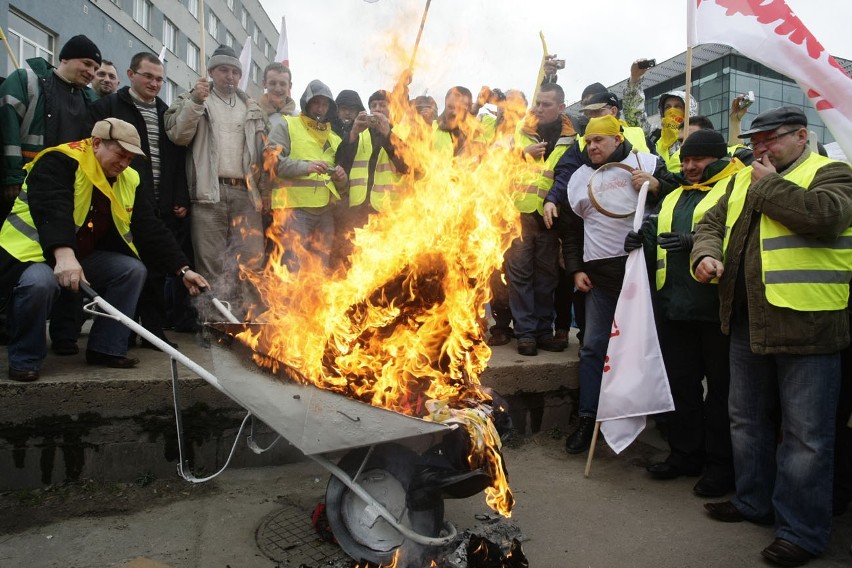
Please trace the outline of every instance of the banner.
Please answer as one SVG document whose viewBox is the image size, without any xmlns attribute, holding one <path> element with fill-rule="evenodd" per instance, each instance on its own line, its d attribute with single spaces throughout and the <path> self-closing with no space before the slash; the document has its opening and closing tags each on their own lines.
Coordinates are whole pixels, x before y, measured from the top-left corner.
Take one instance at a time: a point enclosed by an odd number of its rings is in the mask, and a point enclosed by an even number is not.
<svg viewBox="0 0 852 568">
<path fill-rule="evenodd" d="M 675 410 L 657 336 L 647 269 L 643 251 L 641 247 L 630 252 L 627 259 L 623 284 L 616 307 L 603 373 L 600 396 L 596 420 L 601 423 L 601 430 L 607 442 L 614 452 L 619 453 L 632 443 L 646 425 L 646 415 Z M 634 220 L 634 230 L 638 231 L 644 216 L 644 206 L 648 185 L 646 181 L 639 193 L 639 203 Z"/>
<path fill-rule="evenodd" d="M 279 39 L 276 54 L 276 61 L 280 62 L 289 68 L 290 65 L 289 60 L 289 53 L 286 28 L 286 18 L 282 16 L 282 20 Z"/>
<path fill-rule="evenodd" d="M 795 80 L 807 97 L 846 155 L 852 158 L 852 79 L 825 49 L 783 0 L 688 0 L 687 19 L 687 39 L 689 47 L 706 43 L 716 43 L 728 45 L 750 58 Z"/>
</svg>

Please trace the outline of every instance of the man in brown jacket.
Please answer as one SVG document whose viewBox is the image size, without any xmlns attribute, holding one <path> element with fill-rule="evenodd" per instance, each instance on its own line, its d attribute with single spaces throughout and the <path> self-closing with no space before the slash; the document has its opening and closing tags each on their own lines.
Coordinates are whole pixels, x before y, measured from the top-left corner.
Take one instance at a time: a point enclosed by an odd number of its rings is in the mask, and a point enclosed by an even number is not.
<svg viewBox="0 0 852 568">
<path fill-rule="evenodd" d="M 829 542 L 832 510 L 832 471 L 835 415 L 840 381 L 840 352 L 849 342 L 848 302 L 852 265 L 852 171 L 848 164 L 822 157 L 808 149 L 807 119 L 802 110 L 785 106 L 758 115 L 741 137 L 751 139 L 755 159 L 751 167 L 738 172 L 725 194 L 696 227 L 692 261 L 696 277 L 704 283 L 719 277 L 721 330 L 731 335 L 731 379 L 729 405 L 737 495 L 729 501 L 704 505 L 712 518 L 725 522 L 749 521 L 775 525 L 775 540 L 761 552 L 766 559 L 781 566 L 800 566 L 825 550 Z M 777 442 L 777 418 L 780 413 L 781 443 Z"/>
</svg>

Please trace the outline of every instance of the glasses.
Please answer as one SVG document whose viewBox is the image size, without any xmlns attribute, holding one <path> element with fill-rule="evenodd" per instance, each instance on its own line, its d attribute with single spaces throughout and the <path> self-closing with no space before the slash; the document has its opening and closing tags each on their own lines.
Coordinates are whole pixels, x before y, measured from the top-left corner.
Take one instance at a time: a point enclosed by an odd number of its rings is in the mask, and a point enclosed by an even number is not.
<svg viewBox="0 0 852 568">
<path fill-rule="evenodd" d="M 752 137 L 751 143 L 752 149 L 760 145 L 768 146 L 784 136 L 795 133 L 802 129 L 798 128 L 793 130 L 788 131 L 772 136 L 760 140 L 756 140 Z"/>
<path fill-rule="evenodd" d="M 155 76 L 149 73 L 141 73 L 137 71 L 134 71 L 134 74 L 141 76 L 148 81 L 153 81 L 161 85 L 164 81 L 164 78 Z"/>
</svg>

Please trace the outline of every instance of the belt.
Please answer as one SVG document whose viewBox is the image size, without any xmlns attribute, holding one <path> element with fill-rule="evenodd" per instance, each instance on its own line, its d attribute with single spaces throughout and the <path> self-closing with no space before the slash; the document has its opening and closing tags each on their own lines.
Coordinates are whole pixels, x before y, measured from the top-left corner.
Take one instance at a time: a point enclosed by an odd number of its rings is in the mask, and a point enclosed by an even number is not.
<svg viewBox="0 0 852 568">
<path fill-rule="evenodd" d="M 239 187 L 247 188 L 247 184 L 244 178 L 233 178 L 219 177 L 218 180 L 220 184 Z"/>
</svg>

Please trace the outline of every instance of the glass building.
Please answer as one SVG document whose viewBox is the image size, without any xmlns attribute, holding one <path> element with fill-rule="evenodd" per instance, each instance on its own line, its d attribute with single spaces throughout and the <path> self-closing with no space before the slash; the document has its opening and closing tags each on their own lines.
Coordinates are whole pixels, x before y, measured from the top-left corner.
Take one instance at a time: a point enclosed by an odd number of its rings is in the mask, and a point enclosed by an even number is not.
<svg viewBox="0 0 852 568">
<path fill-rule="evenodd" d="M 756 99 L 742 122 L 743 131 L 748 128 L 752 119 L 760 113 L 773 108 L 786 105 L 802 107 L 808 119 L 809 129 L 816 133 L 818 140 L 824 144 L 833 142 L 834 138 L 795 81 L 767 67 L 744 56 L 729 46 L 712 44 L 699 46 L 693 49 L 693 59 L 691 83 L 691 94 L 699 105 L 699 114 L 709 117 L 714 125 L 727 138 L 730 106 L 734 96 L 752 91 Z M 643 77 L 642 84 L 646 99 L 646 113 L 652 123 L 659 124 L 658 100 L 662 94 L 676 90 L 685 90 L 686 78 L 686 53 L 684 52 L 651 68 Z M 848 73 L 852 74 L 852 61 L 834 56 L 836 60 Z M 616 95 L 622 96 L 627 79 L 609 87 Z M 579 102 L 569 108 L 572 113 L 578 112 Z"/>
</svg>

